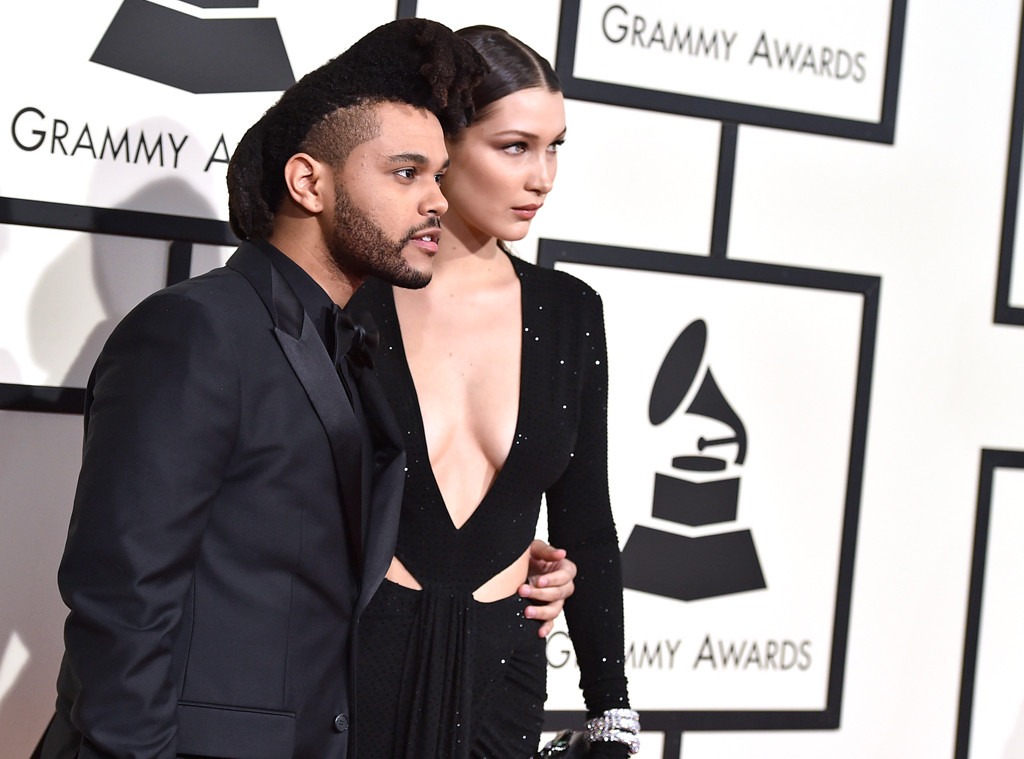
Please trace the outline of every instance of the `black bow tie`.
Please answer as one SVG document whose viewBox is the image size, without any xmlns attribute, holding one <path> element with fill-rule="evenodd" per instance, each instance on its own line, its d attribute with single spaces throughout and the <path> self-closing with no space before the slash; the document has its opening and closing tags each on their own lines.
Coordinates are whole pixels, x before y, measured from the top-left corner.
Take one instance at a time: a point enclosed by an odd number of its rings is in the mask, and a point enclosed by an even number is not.
<svg viewBox="0 0 1024 759">
<path fill-rule="evenodd" d="M 333 358 L 337 365 L 346 354 L 355 365 L 369 368 L 373 367 L 373 354 L 379 342 L 379 334 L 369 314 L 365 313 L 359 315 L 358 319 L 354 319 L 342 309 L 336 305 L 332 308 L 333 326 Z"/>
</svg>

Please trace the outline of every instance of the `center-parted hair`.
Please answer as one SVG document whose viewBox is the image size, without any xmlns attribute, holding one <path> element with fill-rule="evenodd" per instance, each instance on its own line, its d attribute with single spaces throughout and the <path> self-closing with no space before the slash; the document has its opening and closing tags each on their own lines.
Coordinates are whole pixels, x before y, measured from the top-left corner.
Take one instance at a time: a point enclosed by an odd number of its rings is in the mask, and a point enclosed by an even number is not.
<svg viewBox="0 0 1024 759">
<path fill-rule="evenodd" d="M 455 35 L 469 42 L 483 56 L 489 70 L 472 92 L 472 99 L 476 118 L 484 117 L 488 108 L 499 99 L 524 89 L 541 88 L 551 92 L 562 92 L 560 82 L 550 63 L 529 46 L 503 29 L 486 25 L 477 25 L 458 30 Z"/>
<path fill-rule="evenodd" d="M 337 119 L 337 127 L 350 126 L 357 130 L 356 140 L 370 139 L 376 127 L 369 113 L 358 114 L 355 107 L 390 102 L 426 109 L 436 115 L 446 136 L 454 135 L 472 119 L 474 107 L 471 92 L 487 70 L 487 65 L 471 44 L 460 38 L 444 25 L 424 19 L 400 19 L 374 29 L 342 54 L 303 77 L 282 94 L 281 98 L 245 133 L 232 156 L 228 168 L 229 220 L 233 233 L 241 239 L 266 239 L 272 232 L 275 213 L 285 195 L 284 168 L 288 160 L 298 152 L 308 152 L 319 160 L 334 162 L 341 158 L 343 148 L 331 151 L 332 140 L 317 127 L 334 127 L 332 116 L 340 109 L 353 109 L 353 119 Z M 353 147 L 352 140 L 341 140 L 335 145 Z M 327 155 L 315 155 L 312 151 L 326 151 Z"/>
</svg>

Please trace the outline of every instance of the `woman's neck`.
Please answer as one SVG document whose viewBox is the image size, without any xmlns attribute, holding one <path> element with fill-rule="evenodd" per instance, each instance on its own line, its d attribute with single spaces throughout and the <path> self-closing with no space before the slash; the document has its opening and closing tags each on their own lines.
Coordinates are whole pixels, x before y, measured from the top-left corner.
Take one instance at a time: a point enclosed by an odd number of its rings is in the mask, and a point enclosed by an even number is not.
<svg viewBox="0 0 1024 759">
<path fill-rule="evenodd" d="M 469 229 L 458 218 L 451 215 L 455 218 L 442 220 L 442 231 L 438 251 L 434 258 L 434 280 L 445 280 L 449 278 L 471 278 L 486 277 L 488 272 L 503 271 L 507 264 L 505 254 L 496 238 L 478 234 Z"/>
</svg>

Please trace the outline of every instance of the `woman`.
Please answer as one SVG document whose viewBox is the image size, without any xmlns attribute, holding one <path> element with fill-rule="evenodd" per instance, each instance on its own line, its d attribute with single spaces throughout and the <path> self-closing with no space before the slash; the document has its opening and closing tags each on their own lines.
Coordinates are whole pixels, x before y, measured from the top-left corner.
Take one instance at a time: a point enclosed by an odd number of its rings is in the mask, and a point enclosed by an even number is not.
<svg viewBox="0 0 1024 759">
<path fill-rule="evenodd" d="M 542 495 L 547 495 L 550 540 L 567 551 L 578 567 L 575 595 L 564 606 L 580 667 L 595 757 L 626 757 L 635 739 L 635 713 L 630 713 L 623 664 L 622 591 L 618 546 L 607 490 L 605 342 L 601 301 L 593 289 L 564 273 L 538 268 L 510 256 L 503 242 L 523 239 L 552 186 L 565 129 L 564 104 L 558 81 L 548 62 L 501 29 L 473 26 L 458 33 L 480 51 L 492 70 L 474 92 L 474 121 L 448 142 L 451 165 L 440 184 L 449 202 L 431 284 L 421 291 L 393 289 L 376 281 L 365 284 L 348 308 L 370 310 L 382 334 L 376 360 L 380 377 L 406 435 L 408 473 L 396 555 L 385 581 L 364 617 L 357 681 L 358 757 L 482 757 L 524 759 L 534 753 L 542 726 L 546 668 L 543 642 L 516 592 L 525 579 Z"/>
</svg>

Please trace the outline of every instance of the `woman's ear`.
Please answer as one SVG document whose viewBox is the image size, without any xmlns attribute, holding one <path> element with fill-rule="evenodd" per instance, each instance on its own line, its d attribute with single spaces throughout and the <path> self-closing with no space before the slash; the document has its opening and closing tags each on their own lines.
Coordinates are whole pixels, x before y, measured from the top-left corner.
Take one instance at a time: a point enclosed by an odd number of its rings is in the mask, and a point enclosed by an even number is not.
<svg viewBox="0 0 1024 759">
<path fill-rule="evenodd" d="M 293 202 L 311 214 L 317 214 L 323 211 L 325 207 L 322 182 L 330 173 L 328 167 L 324 164 L 305 153 L 298 153 L 290 157 L 284 168 L 285 185 L 289 196 Z"/>
</svg>

